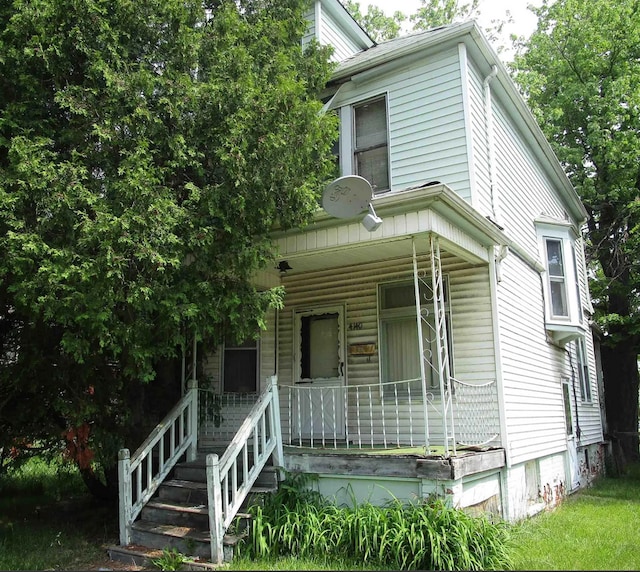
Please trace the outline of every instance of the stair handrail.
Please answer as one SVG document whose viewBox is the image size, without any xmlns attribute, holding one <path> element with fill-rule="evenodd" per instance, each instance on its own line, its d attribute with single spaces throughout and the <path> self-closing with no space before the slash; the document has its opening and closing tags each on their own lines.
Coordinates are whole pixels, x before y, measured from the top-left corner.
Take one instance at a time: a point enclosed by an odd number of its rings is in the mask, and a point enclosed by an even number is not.
<svg viewBox="0 0 640 572">
<path fill-rule="evenodd" d="M 206 461 L 208 504 L 212 563 L 220 565 L 223 561 L 223 541 L 224 535 L 268 460 L 273 455 L 274 466 L 283 466 L 283 451 L 277 382 L 277 376 L 270 376 L 267 386 L 238 430 L 220 459 L 216 454 L 207 454 Z M 254 442 L 252 468 L 248 470 L 248 444 L 252 437 Z M 242 479 L 238 484 L 237 463 L 242 454 L 244 459 Z M 229 481 L 230 471 L 234 470 Z"/>
<path fill-rule="evenodd" d="M 196 380 L 190 380 L 187 392 L 158 425 L 153 430 L 131 457 L 128 449 L 124 448 L 119 451 L 118 458 L 119 514 L 120 544 L 124 546 L 130 544 L 132 525 L 144 506 L 150 499 L 181 457 L 186 453 L 189 461 L 195 460 L 197 452 L 198 422 L 198 389 Z M 165 456 L 165 441 L 168 437 L 169 456 Z M 157 462 L 154 463 L 153 453 L 157 445 Z M 133 502 L 133 492 L 134 480 L 136 488 L 136 500 Z M 143 489 L 143 479 L 146 475 L 146 482 Z"/>
</svg>

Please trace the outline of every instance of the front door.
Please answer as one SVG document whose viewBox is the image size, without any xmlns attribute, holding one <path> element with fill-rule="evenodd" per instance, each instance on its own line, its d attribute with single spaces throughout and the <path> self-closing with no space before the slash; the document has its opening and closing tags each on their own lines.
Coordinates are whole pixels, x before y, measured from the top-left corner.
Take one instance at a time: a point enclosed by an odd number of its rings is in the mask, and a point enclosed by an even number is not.
<svg viewBox="0 0 640 572">
<path fill-rule="evenodd" d="M 295 378 L 296 388 L 293 406 L 293 437 L 308 439 L 343 439 L 345 434 L 345 408 L 344 333 L 344 309 L 341 305 L 300 310 L 295 313 Z"/>
</svg>

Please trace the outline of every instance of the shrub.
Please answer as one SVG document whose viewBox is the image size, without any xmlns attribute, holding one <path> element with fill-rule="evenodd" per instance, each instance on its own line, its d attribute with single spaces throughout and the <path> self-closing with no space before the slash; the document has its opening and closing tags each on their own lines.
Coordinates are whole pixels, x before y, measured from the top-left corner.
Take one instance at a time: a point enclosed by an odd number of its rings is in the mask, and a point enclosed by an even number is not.
<svg viewBox="0 0 640 572">
<path fill-rule="evenodd" d="M 349 507 L 339 507 L 308 488 L 308 475 L 295 474 L 288 477 L 279 491 L 265 500 L 264 506 L 255 506 L 250 510 L 254 516 L 248 541 L 241 549 L 242 555 L 256 558 L 273 558 L 287 556 L 310 558 L 328 555 L 347 556 L 367 565 L 406 570 L 503 570 L 510 568 L 509 545 L 509 527 L 504 523 L 492 523 L 485 517 L 473 517 L 461 510 L 450 507 L 444 500 L 436 498 L 408 504 L 395 500 L 381 507 L 366 503 L 355 503 Z"/>
</svg>

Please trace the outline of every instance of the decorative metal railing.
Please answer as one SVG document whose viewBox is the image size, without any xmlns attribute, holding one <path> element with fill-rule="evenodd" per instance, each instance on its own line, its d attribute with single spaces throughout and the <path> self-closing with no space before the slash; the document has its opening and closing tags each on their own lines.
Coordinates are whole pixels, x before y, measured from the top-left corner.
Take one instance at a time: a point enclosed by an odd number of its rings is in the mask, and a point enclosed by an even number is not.
<svg viewBox="0 0 640 572">
<path fill-rule="evenodd" d="M 128 449 L 120 449 L 118 464 L 120 545 L 128 545 L 131 541 L 131 533 L 132 525 L 144 506 L 148 502 L 179 459 L 186 453 L 189 460 L 195 460 L 197 449 L 197 400 L 198 392 L 196 382 L 189 381 L 190 386 L 187 392 L 166 417 L 156 427 L 131 457 Z"/>
<path fill-rule="evenodd" d="M 456 435 L 457 442 L 461 445 L 481 446 L 496 443 L 500 433 L 500 425 L 498 407 L 497 385 L 495 380 L 480 384 L 476 383 L 468 383 L 452 378 L 453 388 L 453 410 Z"/>
<path fill-rule="evenodd" d="M 362 449 L 424 446 L 425 405 L 419 379 L 396 382 L 326 387 L 316 387 L 312 384 L 280 385 L 280 405 L 283 443 L 290 446 L 333 449 L 348 448 Z M 488 443 L 499 437 L 498 407 L 495 383 L 478 385 L 452 380 L 455 387 L 453 405 L 456 430 L 461 445 L 479 445 Z M 438 388 L 426 392 L 431 446 L 445 446 L 445 438 L 442 431 L 442 410 Z"/>
<path fill-rule="evenodd" d="M 256 403 L 261 394 L 255 393 L 215 393 L 212 389 L 200 388 L 199 393 L 198 411 L 199 423 L 199 442 L 202 449 L 220 443 L 226 444 L 230 442 Z"/>
</svg>

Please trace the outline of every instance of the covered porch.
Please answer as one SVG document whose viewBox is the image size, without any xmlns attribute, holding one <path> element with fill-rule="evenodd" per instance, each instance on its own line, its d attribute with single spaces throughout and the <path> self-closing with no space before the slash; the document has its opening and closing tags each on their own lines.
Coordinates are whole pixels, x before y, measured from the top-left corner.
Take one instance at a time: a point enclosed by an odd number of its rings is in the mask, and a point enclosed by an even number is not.
<svg viewBox="0 0 640 572">
<path fill-rule="evenodd" d="M 502 427 L 493 313 L 499 258 L 507 243 L 499 228 L 480 215 L 444 185 L 437 184 L 376 199 L 376 209 L 385 222 L 376 232 L 369 232 L 356 220 L 338 220 L 321 213 L 315 224 L 305 231 L 283 232 L 276 237 L 284 270 L 276 277 L 286 290 L 285 308 L 276 313 L 262 339 L 262 360 L 271 360 L 278 383 L 282 440 L 290 451 L 407 450 L 428 456 L 455 457 L 458 450 L 501 448 Z M 201 442 L 212 443 L 230 437 L 255 398 L 255 394 L 221 393 L 214 395 L 202 390 L 200 399 L 205 411 L 214 409 L 207 402 L 216 399 L 219 423 L 202 415 Z"/>
</svg>

